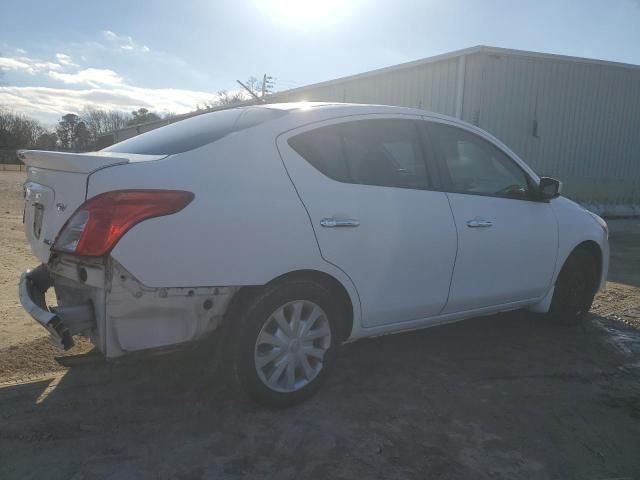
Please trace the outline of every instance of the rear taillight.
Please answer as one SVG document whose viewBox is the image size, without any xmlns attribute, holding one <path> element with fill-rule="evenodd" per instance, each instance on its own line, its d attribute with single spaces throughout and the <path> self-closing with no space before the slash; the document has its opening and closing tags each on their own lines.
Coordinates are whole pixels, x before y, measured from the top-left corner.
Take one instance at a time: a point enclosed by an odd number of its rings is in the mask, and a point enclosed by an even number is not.
<svg viewBox="0 0 640 480">
<path fill-rule="evenodd" d="M 161 190 L 121 190 L 100 194 L 88 200 L 79 207 L 67 221 L 61 230 L 53 245 L 52 250 L 65 253 L 71 253 L 83 256 L 102 256 L 109 252 L 126 232 L 136 224 L 151 218 L 173 214 L 183 209 L 193 200 L 195 194 L 185 191 Z"/>
</svg>

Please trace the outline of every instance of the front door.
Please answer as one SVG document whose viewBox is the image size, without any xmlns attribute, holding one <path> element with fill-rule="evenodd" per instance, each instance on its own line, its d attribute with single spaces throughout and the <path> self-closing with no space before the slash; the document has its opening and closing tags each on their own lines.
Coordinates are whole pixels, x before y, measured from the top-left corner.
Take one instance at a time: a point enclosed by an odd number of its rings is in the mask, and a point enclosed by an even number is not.
<svg viewBox="0 0 640 480">
<path fill-rule="evenodd" d="M 455 313 L 537 299 L 544 295 L 550 287 L 555 267 L 558 242 L 558 225 L 550 204 L 533 200 L 533 182 L 520 165 L 490 141 L 462 128 L 438 123 L 428 123 L 429 136 L 438 156 L 443 190 L 447 191 L 458 232 L 458 250 L 448 303 L 443 313 Z"/>
<path fill-rule="evenodd" d="M 385 117 L 370 115 L 335 120 L 304 127 L 280 136 L 277 145 L 288 172 L 309 214 L 324 259 L 342 269 L 353 281 L 360 297 L 364 325 L 370 327 L 421 319 L 439 314 L 445 306 L 456 253 L 456 231 L 446 194 L 429 190 L 431 180 L 425 162 L 420 121 L 407 116 Z"/>
</svg>

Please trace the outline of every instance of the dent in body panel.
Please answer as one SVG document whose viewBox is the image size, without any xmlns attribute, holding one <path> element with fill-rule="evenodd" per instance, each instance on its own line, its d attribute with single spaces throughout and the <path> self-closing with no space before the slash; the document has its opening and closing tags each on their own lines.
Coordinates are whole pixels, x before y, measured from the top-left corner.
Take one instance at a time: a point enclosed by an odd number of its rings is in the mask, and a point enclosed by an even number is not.
<svg viewBox="0 0 640 480">
<path fill-rule="evenodd" d="M 69 319 L 65 319 L 65 324 L 70 331 L 72 335 L 79 334 L 88 337 L 91 341 L 101 352 L 105 353 L 104 335 L 105 327 L 104 323 L 105 293 L 104 287 L 106 267 L 103 259 L 80 259 L 67 255 L 55 255 L 48 264 L 49 270 L 56 295 L 58 306 L 65 307 L 74 307 L 89 304 L 93 310 L 93 318 L 91 322 L 82 321 L 75 325 L 68 324 Z"/>
<path fill-rule="evenodd" d="M 163 288 L 196 285 L 263 285 L 287 273 L 302 270 L 315 270 L 331 275 L 344 286 L 350 296 L 354 310 L 354 331 L 360 322 L 360 301 L 354 284 L 342 271 L 322 258 L 310 220 L 285 170 L 274 142 L 276 133 L 266 126 L 250 130 L 232 135 L 210 145 L 157 161 L 111 167 L 95 173 L 90 177 L 88 198 L 112 189 L 142 188 L 186 189 L 195 193 L 195 199 L 186 209 L 174 215 L 150 219 L 134 226 L 118 243 L 110 255 L 145 286 Z"/>
<path fill-rule="evenodd" d="M 214 331 L 221 323 L 229 303 L 240 287 L 200 287 L 156 288 L 145 286 L 114 259 L 82 259 L 71 256 L 58 256 L 51 261 L 49 266 L 59 305 L 65 307 L 73 307 L 90 303 L 93 308 L 95 321 L 90 323 L 82 322 L 68 326 L 73 334 L 81 334 L 89 337 L 93 344 L 108 358 L 118 357 L 130 352 L 185 343 L 202 338 Z"/>
<path fill-rule="evenodd" d="M 220 326 L 225 312 L 234 294 L 238 291 L 239 287 L 203 287 L 159 288 L 147 287 L 140 282 L 115 260 L 110 260 L 110 274 L 107 280 L 106 301 L 106 330 L 107 357 L 116 357 L 128 352 L 179 344 L 199 339 L 212 332 Z"/>
</svg>

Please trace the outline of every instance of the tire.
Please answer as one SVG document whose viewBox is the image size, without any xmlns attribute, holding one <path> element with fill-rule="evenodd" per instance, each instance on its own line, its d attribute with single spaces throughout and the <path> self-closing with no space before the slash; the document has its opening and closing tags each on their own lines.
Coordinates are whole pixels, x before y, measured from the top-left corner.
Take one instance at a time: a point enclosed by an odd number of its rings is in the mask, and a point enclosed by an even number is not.
<svg viewBox="0 0 640 480">
<path fill-rule="evenodd" d="M 570 255 L 562 268 L 556 282 L 550 308 L 547 317 L 555 322 L 571 325 L 578 324 L 586 315 L 590 309 L 597 290 L 598 272 L 597 262 L 592 253 L 583 248 L 579 248 Z"/>
<path fill-rule="evenodd" d="M 260 288 L 246 299 L 237 321 L 234 362 L 236 378 L 241 389 L 257 402 L 270 407 L 281 408 L 298 404 L 313 395 L 328 378 L 341 343 L 342 310 L 332 296 L 331 291 L 321 283 L 311 280 L 291 280 Z"/>
</svg>

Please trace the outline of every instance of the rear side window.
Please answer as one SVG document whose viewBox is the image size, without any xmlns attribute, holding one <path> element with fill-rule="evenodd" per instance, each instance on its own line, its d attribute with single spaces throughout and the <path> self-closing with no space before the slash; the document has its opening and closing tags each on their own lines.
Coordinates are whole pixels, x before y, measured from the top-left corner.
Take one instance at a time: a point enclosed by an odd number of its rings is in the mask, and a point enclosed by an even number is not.
<svg viewBox="0 0 640 480">
<path fill-rule="evenodd" d="M 237 108 L 198 115 L 142 134 L 111 146 L 103 150 L 109 152 L 157 155 L 170 155 L 180 153 L 194 149 L 216 141 L 232 133 L 249 128 L 287 114 L 287 111 L 265 108 L 250 108 Z"/>
<path fill-rule="evenodd" d="M 428 183 L 426 167 L 424 161 L 421 141 L 417 121 L 400 119 L 375 119 L 354 121 L 323 127 L 300 134 L 289 139 L 288 144 L 308 162 L 325 175 L 340 182 L 370 185 L 406 188 L 426 188 Z"/>
</svg>

